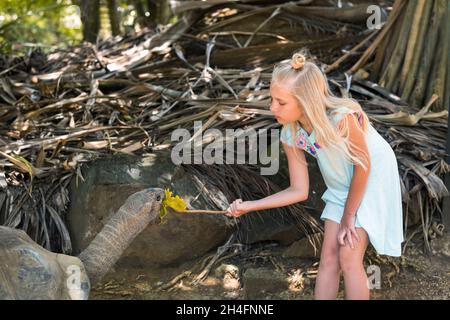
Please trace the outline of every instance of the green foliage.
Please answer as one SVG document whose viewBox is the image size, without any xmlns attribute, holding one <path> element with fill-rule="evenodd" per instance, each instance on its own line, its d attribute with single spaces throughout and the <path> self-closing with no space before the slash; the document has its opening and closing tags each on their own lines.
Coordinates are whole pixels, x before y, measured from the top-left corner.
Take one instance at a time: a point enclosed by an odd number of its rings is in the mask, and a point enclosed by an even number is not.
<svg viewBox="0 0 450 320">
<path fill-rule="evenodd" d="M 81 17 L 81 0 L 0 0 L 0 54 L 17 55 L 24 54 L 32 47 L 41 47 L 45 52 L 57 48 L 62 48 L 81 42 L 83 37 Z M 148 1 L 144 0 L 117 0 L 117 12 L 121 27 L 121 32 L 125 33 L 133 31 L 138 31 L 144 26 L 148 26 L 148 23 L 142 23 L 142 19 L 146 20 L 149 14 L 157 16 L 158 12 L 149 12 Z M 104 38 L 111 36 L 111 29 L 106 1 L 101 1 L 99 37 Z M 177 17 L 171 17 L 169 23 L 177 22 Z M 142 10 L 139 18 L 138 8 Z"/>
<path fill-rule="evenodd" d="M 38 46 L 44 49 L 50 49 L 54 46 L 62 47 L 79 42 L 81 39 L 81 26 L 78 6 L 72 5 L 72 1 L 68 0 L 2 0 L 0 3 L 0 52 L 9 54 L 14 53 L 26 52 L 31 47 Z"/>
</svg>

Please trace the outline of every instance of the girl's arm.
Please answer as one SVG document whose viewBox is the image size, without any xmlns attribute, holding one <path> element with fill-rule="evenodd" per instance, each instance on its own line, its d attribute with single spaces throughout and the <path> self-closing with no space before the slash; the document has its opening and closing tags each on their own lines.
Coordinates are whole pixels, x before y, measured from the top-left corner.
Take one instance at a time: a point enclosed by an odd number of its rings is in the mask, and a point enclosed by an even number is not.
<svg viewBox="0 0 450 320">
<path fill-rule="evenodd" d="M 354 115 L 350 114 L 346 116 L 348 118 L 349 136 L 349 141 L 356 147 L 353 151 L 351 147 L 349 151 L 354 155 L 359 155 L 365 157 L 366 171 L 361 165 L 355 164 L 354 167 L 354 171 L 349 190 L 344 210 L 344 214 L 351 216 L 355 216 L 360 205 L 365 192 L 370 172 L 371 166 L 368 148 L 364 133 L 360 128 L 357 120 Z"/>
<path fill-rule="evenodd" d="M 364 132 L 360 129 L 357 119 L 351 114 L 346 115 L 348 122 L 349 134 L 348 138 L 353 146 L 349 151 L 354 155 L 359 155 L 365 157 L 365 161 L 366 169 L 359 164 L 354 164 L 354 170 L 342 218 L 340 224 L 338 235 L 338 241 L 340 245 L 345 246 L 347 242 L 352 249 L 354 248 L 353 238 L 360 242 L 359 236 L 355 228 L 355 223 L 357 211 L 360 205 L 364 195 L 370 171 L 370 158 Z"/>
<path fill-rule="evenodd" d="M 293 147 L 287 145 L 283 143 L 283 147 L 288 161 L 288 166 L 290 183 L 290 187 L 282 191 L 258 200 L 241 202 L 243 200 L 238 199 L 230 206 L 230 210 L 233 216 L 239 216 L 248 212 L 275 208 L 285 206 L 306 200 L 308 198 L 309 190 L 309 180 L 307 164 L 303 150 L 298 149 L 298 157 L 294 152 Z"/>
</svg>

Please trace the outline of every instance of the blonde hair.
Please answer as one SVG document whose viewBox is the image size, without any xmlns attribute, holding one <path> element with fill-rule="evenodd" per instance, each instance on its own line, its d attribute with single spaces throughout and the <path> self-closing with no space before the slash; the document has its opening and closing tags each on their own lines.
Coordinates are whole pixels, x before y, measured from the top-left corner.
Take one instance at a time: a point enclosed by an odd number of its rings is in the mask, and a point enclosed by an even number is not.
<svg viewBox="0 0 450 320">
<path fill-rule="evenodd" d="M 351 163 L 361 165 L 366 171 L 369 163 L 369 155 L 360 148 L 349 141 L 349 125 L 347 117 L 343 117 L 339 127 L 335 127 L 326 114 L 331 113 L 337 109 L 343 107 L 350 109 L 359 113 L 360 126 L 357 127 L 366 135 L 370 123 L 368 118 L 359 103 L 352 99 L 348 98 L 341 98 L 334 96 L 330 90 L 325 76 L 316 64 L 306 59 L 306 52 L 303 50 L 294 53 L 291 59 L 282 61 L 274 66 L 271 83 L 276 83 L 283 86 L 289 90 L 295 96 L 303 110 L 304 114 L 311 124 L 315 133 L 317 143 L 324 149 L 322 149 L 330 160 L 336 155 L 343 157 Z M 296 137 L 295 133 L 298 131 L 299 121 L 290 123 L 291 133 L 291 137 Z M 332 166 L 335 161 L 331 161 Z"/>
</svg>

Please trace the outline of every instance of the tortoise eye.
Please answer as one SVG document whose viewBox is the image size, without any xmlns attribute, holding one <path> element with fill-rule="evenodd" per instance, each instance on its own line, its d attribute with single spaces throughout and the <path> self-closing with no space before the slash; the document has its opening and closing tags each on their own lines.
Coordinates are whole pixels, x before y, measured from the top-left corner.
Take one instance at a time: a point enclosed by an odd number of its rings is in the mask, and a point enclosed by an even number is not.
<svg viewBox="0 0 450 320">
<path fill-rule="evenodd" d="M 161 196 L 159 194 L 156 199 L 158 200 L 156 201 L 160 201 L 161 200 Z"/>
</svg>

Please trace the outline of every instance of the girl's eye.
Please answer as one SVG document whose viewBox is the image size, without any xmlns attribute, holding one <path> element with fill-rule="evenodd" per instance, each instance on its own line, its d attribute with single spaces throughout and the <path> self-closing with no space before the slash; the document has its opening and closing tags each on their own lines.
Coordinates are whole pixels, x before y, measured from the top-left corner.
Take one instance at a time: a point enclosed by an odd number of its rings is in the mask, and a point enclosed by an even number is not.
<svg viewBox="0 0 450 320">
<path fill-rule="evenodd" d="M 284 103 L 280 103 L 279 102 L 280 106 L 284 106 L 286 104 Z"/>
</svg>

